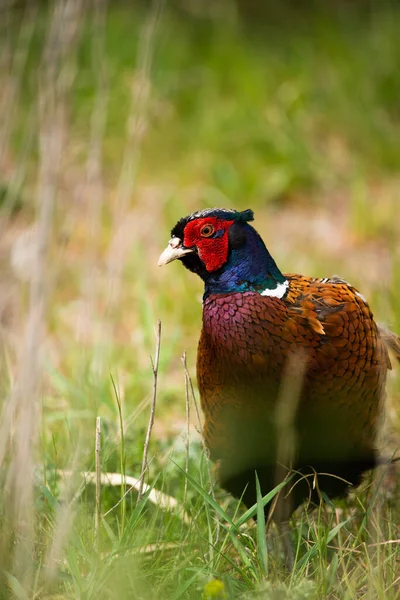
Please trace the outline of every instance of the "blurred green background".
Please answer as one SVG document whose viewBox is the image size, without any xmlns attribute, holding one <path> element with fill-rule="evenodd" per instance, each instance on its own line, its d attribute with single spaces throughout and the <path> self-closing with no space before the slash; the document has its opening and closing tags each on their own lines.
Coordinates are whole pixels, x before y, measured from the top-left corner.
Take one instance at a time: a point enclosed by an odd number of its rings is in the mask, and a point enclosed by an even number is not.
<svg viewBox="0 0 400 600">
<path fill-rule="evenodd" d="M 1 21 L 2 103 L 0 125 L 0 317 L 3 344 L 1 388 L 6 399 L 22 377 L 21 358 L 34 299 L 36 252 L 44 249 L 39 289 L 44 303 L 37 348 L 39 390 L 32 397 L 42 415 L 30 448 L 42 476 L 40 513 L 43 549 L 53 537 L 48 503 L 59 496 L 58 470 L 71 468 L 75 458 L 80 469 L 94 469 L 94 417 L 101 415 L 103 427 L 103 469 L 139 476 L 153 383 L 149 354 L 154 354 L 154 325 L 162 319 L 162 333 L 157 413 L 150 448 L 149 482 L 158 481 L 167 493 L 182 499 L 184 478 L 173 461 L 185 466 L 185 389 L 181 355 L 187 349 L 189 369 L 194 377 L 196 349 L 201 323 L 201 282 L 176 264 L 158 270 L 157 259 L 169 239 L 169 231 L 179 218 L 204 207 L 219 206 L 255 210 L 255 225 L 282 270 L 324 277 L 337 274 L 353 283 L 369 300 L 377 319 L 400 333 L 400 200 L 398 187 L 400 176 L 400 5 L 396 2 L 269 2 L 237 0 L 137 3 L 69 0 L 57 2 L 4 2 Z M 87 488 L 76 528 L 79 543 L 68 547 L 60 567 L 65 581 L 56 580 L 57 593 L 84 598 L 100 594 L 101 568 L 85 545 L 92 540 L 93 493 Z M 171 565 L 162 553 L 151 572 L 160 597 L 208 597 L 203 584 L 215 572 L 199 559 L 207 545 L 208 528 L 195 530 L 188 567 L 163 580 Z M 108 525 L 105 549 L 124 546 L 124 557 L 134 555 L 127 532 L 148 545 L 158 539 L 183 541 L 164 516 L 161 530 L 158 513 L 135 530 L 120 512 Z M 192 419 L 190 467 L 195 478 L 205 477 L 196 422 Z M 398 374 L 390 378 L 389 411 L 393 431 L 399 430 L 400 384 Z M 260 577 L 241 573 L 228 593 L 234 597 L 259 583 Z M 104 492 L 104 511 L 116 504 L 120 488 Z M 121 597 L 149 597 L 141 586 L 134 590 L 127 582 Z M 105 598 L 112 597 L 122 562 L 118 563 Z M 303 597 L 322 597 L 321 581 Z M 353 598 L 360 580 L 357 575 L 346 591 Z M 326 595 L 341 593 L 331 577 Z M 116 394 L 122 407 L 123 437 Z M 200 496 L 191 488 L 192 502 Z M 137 501 L 130 499 L 127 515 Z"/>
</svg>

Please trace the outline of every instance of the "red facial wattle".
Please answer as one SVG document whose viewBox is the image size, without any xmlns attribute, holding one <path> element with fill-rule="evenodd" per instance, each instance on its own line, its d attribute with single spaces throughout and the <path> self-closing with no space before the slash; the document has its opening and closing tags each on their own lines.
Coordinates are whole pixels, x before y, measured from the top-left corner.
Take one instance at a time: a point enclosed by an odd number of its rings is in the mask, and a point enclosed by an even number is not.
<svg viewBox="0 0 400 600">
<path fill-rule="evenodd" d="M 208 272 L 212 272 L 218 270 L 227 262 L 229 245 L 228 238 L 228 232 L 234 221 L 227 221 L 214 217 L 209 218 L 199 219 L 187 222 L 184 232 L 184 247 L 189 248 L 196 247 L 199 256 L 205 267 Z M 208 225 L 212 228 L 213 233 L 208 236 L 203 235 L 202 232 L 209 232 Z"/>
</svg>

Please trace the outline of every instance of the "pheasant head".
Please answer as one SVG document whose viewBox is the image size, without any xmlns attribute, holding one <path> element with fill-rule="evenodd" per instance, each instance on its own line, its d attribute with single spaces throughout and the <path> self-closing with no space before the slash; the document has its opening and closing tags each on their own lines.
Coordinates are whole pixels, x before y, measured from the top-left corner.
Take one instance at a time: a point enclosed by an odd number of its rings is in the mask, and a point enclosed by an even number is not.
<svg viewBox="0 0 400 600">
<path fill-rule="evenodd" d="M 221 294 L 251 291 L 270 296 L 283 297 L 287 290 L 288 283 L 268 251 L 260 236 L 249 223 L 253 218 L 253 211 L 249 209 L 241 212 L 228 209 L 213 208 L 196 212 L 179 220 L 171 232 L 171 239 L 167 247 L 160 257 L 158 265 L 162 266 L 176 259 L 180 260 L 186 268 L 200 276 L 205 283 L 205 297 L 211 294 Z"/>
</svg>

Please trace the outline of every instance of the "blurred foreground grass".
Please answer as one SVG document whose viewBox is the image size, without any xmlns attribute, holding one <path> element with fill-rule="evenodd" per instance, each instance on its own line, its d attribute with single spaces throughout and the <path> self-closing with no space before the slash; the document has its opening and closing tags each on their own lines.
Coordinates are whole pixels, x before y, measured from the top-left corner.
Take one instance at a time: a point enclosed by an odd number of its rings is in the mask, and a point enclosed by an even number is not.
<svg viewBox="0 0 400 600">
<path fill-rule="evenodd" d="M 156 262 L 177 219 L 199 208 L 216 205 L 255 209 L 257 227 L 282 269 L 324 276 L 338 273 L 363 290 L 379 319 L 400 332 L 400 256 L 399 179 L 400 9 L 386 2 L 367 12 L 349 7 L 280 11 L 255 24 L 243 21 L 230 1 L 207 4 L 192 2 L 176 10 L 157 4 L 149 9 L 97 2 L 89 5 L 73 0 L 2 10 L 2 61 L 0 259 L 1 384 L 3 404 L 0 451 L 2 468 L 1 521 L 2 597 L 35 598 L 247 598 L 397 598 L 399 587 L 399 499 L 392 490 L 362 492 L 338 512 L 322 512 L 293 520 L 296 567 L 289 577 L 280 564 L 280 545 L 266 557 L 258 554 L 256 528 L 237 530 L 236 503 L 217 490 L 217 506 L 213 500 L 195 418 L 191 417 L 189 475 L 185 478 L 186 459 L 185 383 L 180 357 L 185 349 L 193 376 L 201 313 L 201 284 L 177 265 L 158 271 Z M 97 551 L 94 524 L 95 500 L 93 485 L 83 486 L 78 472 L 94 470 L 95 416 L 101 415 L 103 432 L 102 471 L 139 477 L 153 383 L 150 354 L 154 354 L 154 326 L 160 317 L 163 323 L 156 418 L 150 448 L 149 482 L 180 502 L 173 513 L 164 510 L 159 498 L 154 505 L 147 493 L 137 506 L 135 491 L 123 496 L 130 483 L 105 487 Z M 389 414 L 393 431 L 399 431 L 399 375 L 390 379 Z M 183 503 L 191 521 L 184 520 Z"/>
</svg>

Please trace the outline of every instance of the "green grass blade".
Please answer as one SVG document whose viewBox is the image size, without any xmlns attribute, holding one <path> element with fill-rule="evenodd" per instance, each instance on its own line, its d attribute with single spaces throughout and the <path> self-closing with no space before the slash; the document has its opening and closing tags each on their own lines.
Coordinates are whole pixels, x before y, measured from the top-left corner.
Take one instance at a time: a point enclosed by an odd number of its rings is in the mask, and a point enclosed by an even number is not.
<svg viewBox="0 0 400 600">
<path fill-rule="evenodd" d="M 290 482 L 294 475 L 292 475 L 279 484 L 272 490 L 265 495 L 262 499 L 262 504 L 264 508 L 276 495 L 278 493 Z M 257 514 L 257 510 L 258 504 L 255 504 L 246 511 L 236 522 L 236 527 L 238 528 L 249 520 Z"/>
<path fill-rule="evenodd" d="M 258 554 L 260 562 L 263 572 L 266 577 L 268 576 L 268 552 L 266 538 L 266 528 L 264 508 L 264 498 L 262 497 L 260 484 L 259 479 L 257 473 L 255 473 L 256 481 L 257 505 L 257 532 L 258 550 Z"/>
</svg>

